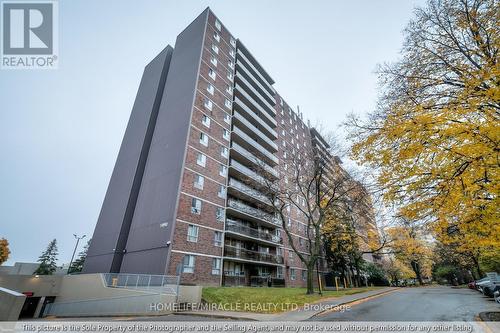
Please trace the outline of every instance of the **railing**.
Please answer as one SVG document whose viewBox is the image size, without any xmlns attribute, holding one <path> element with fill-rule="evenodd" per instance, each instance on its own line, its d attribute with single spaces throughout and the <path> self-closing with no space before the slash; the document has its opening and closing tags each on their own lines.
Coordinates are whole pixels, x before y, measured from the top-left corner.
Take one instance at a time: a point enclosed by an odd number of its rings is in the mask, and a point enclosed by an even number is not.
<svg viewBox="0 0 500 333">
<path fill-rule="evenodd" d="M 271 203 L 267 197 L 260 192 L 241 182 L 233 178 L 230 178 L 229 182 L 229 186 L 235 188 L 239 191 L 248 195 L 249 196 L 254 198 L 258 200 L 263 203 L 271 206 Z"/>
<path fill-rule="evenodd" d="M 270 214 L 266 213 L 261 210 L 254 208 L 243 203 L 243 202 L 232 199 L 230 199 L 226 202 L 228 202 L 228 206 L 258 219 L 263 220 L 269 223 L 277 225 L 280 225 L 279 219 L 276 217 Z"/>
<path fill-rule="evenodd" d="M 283 257 L 271 254 L 248 250 L 241 248 L 226 245 L 224 248 L 224 255 L 228 257 L 237 258 L 251 261 L 272 263 L 273 264 L 283 264 Z"/>
<path fill-rule="evenodd" d="M 245 226 L 240 223 L 236 221 L 231 219 L 226 219 L 226 232 L 232 232 L 248 236 L 266 241 L 275 243 L 280 244 L 282 243 L 282 238 L 272 234 L 261 231 L 257 229 Z"/>
<path fill-rule="evenodd" d="M 117 288 L 132 289 L 154 291 L 164 294 L 168 294 L 177 295 L 180 281 L 180 276 L 159 275 L 137 274 L 115 273 L 104 273 L 102 275 L 104 284 L 106 287 Z"/>
<path fill-rule="evenodd" d="M 262 95 L 263 93 L 265 98 L 266 96 L 272 105 L 274 105 L 276 102 L 273 96 L 269 92 L 254 75 L 244 64 L 242 61 L 237 61 L 236 64 L 242 71 L 246 77 L 250 80 L 260 89 Z"/>
<path fill-rule="evenodd" d="M 276 112 L 273 106 L 266 99 L 261 92 L 257 91 L 254 87 L 248 80 L 243 77 L 242 72 L 238 70 L 237 73 L 236 78 L 241 81 L 241 82 L 248 92 L 248 90 L 262 103 L 258 103 L 266 109 L 273 110 L 271 111 L 274 115 Z"/>
<path fill-rule="evenodd" d="M 252 124 L 239 113 L 239 112 L 235 111 L 233 117 L 243 124 L 245 126 L 250 129 L 253 133 L 257 134 L 262 140 L 263 142 L 273 149 L 274 149 L 274 152 L 278 151 L 278 147 L 276 143 L 272 141 L 273 139 L 267 136 L 260 130 Z"/>
<path fill-rule="evenodd" d="M 230 166 L 236 169 L 245 175 L 253 179 L 262 185 L 265 185 L 265 179 L 254 171 L 240 163 L 234 160 L 230 160 Z"/>
<path fill-rule="evenodd" d="M 235 104 L 237 105 L 239 110 L 241 110 L 246 113 L 250 116 L 260 125 L 266 130 L 275 138 L 279 137 L 278 136 L 277 132 L 261 118 L 260 118 L 258 113 L 255 112 L 240 99 L 236 96 L 235 97 Z M 271 123 L 274 125 L 272 126 L 276 127 L 277 126 L 277 122 L 275 121 Z"/>
<path fill-rule="evenodd" d="M 238 48 L 237 53 L 238 58 L 237 61 L 238 63 L 239 58 L 243 59 L 244 63 L 248 65 L 252 70 L 254 73 L 258 75 L 262 82 L 266 85 L 268 90 L 271 91 L 273 91 L 274 90 L 268 82 L 263 76 L 260 72 L 244 54 L 241 50 L 241 49 Z"/>
<path fill-rule="evenodd" d="M 279 177 L 279 172 L 258 158 L 243 147 L 235 142 L 232 142 L 231 148 L 232 148 L 243 156 L 257 165 L 257 167 L 260 167 L 277 178 Z"/>
<path fill-rule="evenodd" d="M 244 98 L 246 100 L 250 103 L 252 107 L 259 111 L 261 115 L 262 115 L 266 118 L 269 123 L 273 124 L 277 121 L 274 119 L 275 115 L 275 111 L 273 115 L 271 114 L 265 109 L 252 97 L 248 94 L 244 88 L 244 87 L 237 83 L 235 85 L 235 92 L 237 92 L 241 94 Z"/>
<path fill-rule="evenodd" d="M 223 285 L 226 286 L 246 286 L 246 278 L 244 274 L 238 275 L 234 274 L 224 273 L 223 278 Z"/>
<path fill-rule="evenodd" d="M 278 164 L 278 158 L 272 153 L 248 135 L 242 130 L 236 126 L 233 126 L 233 133 L 234 133 L 241 137 L 243 140 L 251 145 L 266 157 L 272 161 L 276 164 Z"/>
</svg>

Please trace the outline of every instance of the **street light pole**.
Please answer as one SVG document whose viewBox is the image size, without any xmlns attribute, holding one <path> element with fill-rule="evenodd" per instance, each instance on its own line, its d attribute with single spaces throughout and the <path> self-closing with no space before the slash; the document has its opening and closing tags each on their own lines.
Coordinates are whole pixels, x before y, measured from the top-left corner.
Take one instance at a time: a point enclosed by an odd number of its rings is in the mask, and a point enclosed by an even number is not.
<svg viewBox="0 0 500 333">
<path fill-rule="evenodd" d="M 86 235 L 83 235 L 80 237 L 75 234 L 73 234 L 73 235 L 77 241 L 76 242 L 75 246 L 71 259 L 68 269 L 67 274 L 71 273 L 70 272 L 72 263 L 78 246 L 80 240 L 86 237 Z"/>
</svg>

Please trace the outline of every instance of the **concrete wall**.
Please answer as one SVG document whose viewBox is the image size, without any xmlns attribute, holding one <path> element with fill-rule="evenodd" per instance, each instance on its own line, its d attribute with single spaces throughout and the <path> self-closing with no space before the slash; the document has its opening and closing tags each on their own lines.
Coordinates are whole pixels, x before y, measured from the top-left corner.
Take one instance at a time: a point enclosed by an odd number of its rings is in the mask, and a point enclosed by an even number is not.
<svg viewBox="0 0 500 333">
<path fill-rule="evenodd" d="M 150 63 L 146 66 L 122 143 L 96 226 L 83 271 L 84 273 L 109 272 L 119 272 L 121 266 L 129 231 L 136 205 L 136 201 L 139 191 L 155 125 L 173 50 L 169 45 Z"/>
<path fill-rule="evenodd" d="M 34 292 L 33 296 L 58 296 L 62 281 L 65 276 L 59 275 L 41 275 L 37 277 L 33 275 L 0 275 L 0 287 L 16 291 L 20 293 L 27 292 Z"/>
<path fill-rule="evenodd" d="M 208 13 L 208 8 L 186 28 L 177 38 L 164 90 L 153 136 L 128 238 L 122 266 L 120 272 L 131 273 L 166 274 L 169 262 L 169 248 L 166 243 L 172 239 L 183 168 L 197 82 L 205 29 Z"/>
<path fill-rule="evenodd" d="M 0 321 L 16 321 L 23 306 L 26 298 L 26 296 L 20 293 L 4 288 L 0 287 Z"/>
</svg>

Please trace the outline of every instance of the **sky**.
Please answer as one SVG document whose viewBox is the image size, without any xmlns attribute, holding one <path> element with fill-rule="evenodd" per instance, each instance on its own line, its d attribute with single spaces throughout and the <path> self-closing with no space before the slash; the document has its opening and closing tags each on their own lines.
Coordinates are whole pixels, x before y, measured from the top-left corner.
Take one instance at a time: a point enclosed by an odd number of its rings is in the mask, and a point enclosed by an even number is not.
<svg viewBox="0 0 500 333">
<path fill-rule="evenodd" d="M 377 97 L 377 78 L 374 72 L 378 63 L 397 61 L 403 39 L 402 31 L 412 16 L 414 6 L 424 5 L 424 0 L 359 0 L 343 1 L 246 0 L 181 1 L 165 0 L 64 0 L 59 2 L 59 68 L 55 70 L 0 70 L 0 238 L 7 238 L 12 252 L 6 265 L 17 262 L 34 262 L 52 239 L 57 238 L 59 249 L 59 264 L 69 263 L 75 244 L 74 234 L 92 236 L 138 87 L 144 66 L 168 44 L 174 45 L 177 35 L 209 5 L 234 36 L 241 39 L 276 82 L 275 87 L 290 105 L 299 105 L 304 117 L 330 131 L 340 132 L 339 126 L 350 112 L 365 114 L 374 109 Z"/>
</svg>

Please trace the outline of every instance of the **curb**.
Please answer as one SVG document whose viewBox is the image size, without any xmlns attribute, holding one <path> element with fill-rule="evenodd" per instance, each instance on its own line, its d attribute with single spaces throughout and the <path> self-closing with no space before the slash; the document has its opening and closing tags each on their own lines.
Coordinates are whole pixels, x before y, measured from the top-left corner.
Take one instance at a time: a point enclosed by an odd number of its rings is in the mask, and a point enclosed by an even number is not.
<svg viewBox="0 0 500 333">
<path fill-rule="evenodd" d="M 335 304 L 335 307 L 344 306 L 342 305 L 347 305 L 361 301 L 364 301 L 373 298 L 381 296 L 386 294 L 389 293 L 397 291 L 401 289 L 401 287 L 395 287 L 394 289 L 388 290 L 361 298 L 354 300 L 341 303 L 337 304 Z M 332 312 L 332 310 L 324 310 L 322 311 L 317 313 L 306 319 L 306 320 L 310 320 L 310 319 L 321 315 L 325 313 Z"/>
<path fill-rule="evenodd" d="M 251 318 L 242 317 L 234 316 L 223 315 L 211 314 L 203 313 L 183 312 L 175 312 L 171 314 L 178 315 L 188 315 L 201 317 L 212 318 L 225 319 L 229 319 L 243 321 L 258 321 L 257 319 Z"/>
</svg>

